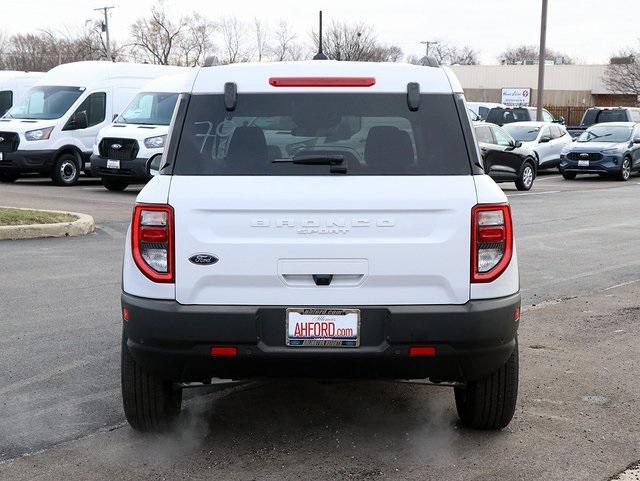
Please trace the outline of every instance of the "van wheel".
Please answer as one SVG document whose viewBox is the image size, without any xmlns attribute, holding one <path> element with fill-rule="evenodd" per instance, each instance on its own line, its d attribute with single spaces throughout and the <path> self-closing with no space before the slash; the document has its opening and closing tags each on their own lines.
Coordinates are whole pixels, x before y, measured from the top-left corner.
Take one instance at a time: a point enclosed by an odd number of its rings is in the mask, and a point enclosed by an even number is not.
<svg viewBox="0 0 640 481">
<path fill-rule="evenodd" d="M 571 180 L 575 179 L 577 174 L 574 172 L 561 172 L 562 176 L 565 180 Z"/>
<path fill-rule="evenodd" d="M 127 188 L 128 184 L 122 180 L 110 178 L 102 177 L 101 180 L 103 185 L 107 190 L 112 191 L 116 191 L 118 192 L 123 191 Z"/>
<path fill-rule="evenodd" d="M 172 383 L 159 377 L 138 364 L 130 353 L 126 343 L 126 338 L 123 332 L 121 359 L 121 383 L 124 413 L 128 422 L 135 430 L 145 432 L 156 432 L 168 428 L 178 417 L 181 409 L 182 397 L 182 390 L 174 388 Z"/>
<path fill-rule="evenodd" d="M 16 181 L 19 177 L 19 175 L 17 174 L 0 173 L 0 182 L 5 183 L 12 183 Z"/>
<path fill-rule="evenodd" d="M 455 398 L 458 415 L 465 426 L 475 429 L 490 430 L 498 430 L 507 426 L 514 415 L 517 397 L 519 367 L 518 356 L 518 346 L 516 340 L 516 347 L 507 362 L 496 371 L 486 377 L 476 381 L 468 382 L 464 388 L 460 387 L 455 387 Z"/>
<path fill-rule="evenodd" d="M 535 168 L 532 162 L 527 161 L 523 166 L 519 176 L 515 183 L 518 190 L 522 191 L 526 191 L 530 190 L 533 185 L 536 174 L 535 172 Z"/>
<path fill-rule="evenodd" d="M 58 157 L 55 163 L 52 175 L 52 179 L 54 184 L 62 186 L 70 186 L 76 183 L 80 174 L 80 169 L 75 155 L 68 153 L 64 153 Z"/>
<path fill-rule="evenodd" d="M 628 181 L 631 175 L 631 160 L 629 157 L 625 157 L 622 164 L 621 169 L 617 176 L 618 180 L 623 181 Z"/>
</svg>

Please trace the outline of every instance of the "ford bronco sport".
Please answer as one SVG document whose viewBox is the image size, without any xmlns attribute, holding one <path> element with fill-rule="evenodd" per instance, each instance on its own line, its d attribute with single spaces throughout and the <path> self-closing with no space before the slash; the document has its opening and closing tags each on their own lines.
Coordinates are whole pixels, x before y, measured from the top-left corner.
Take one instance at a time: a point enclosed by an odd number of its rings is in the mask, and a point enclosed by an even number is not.
<svg viewBox="0 0 640 481">
<path fill-rule="evenodd" d="M 477 144 L 466 111 L 461 86 L 447 68 L 389 64 L 311 61 L 207 67 L 193 73 L 191 91 L 178 99 L 160 171 L 139 194 L 127 238 L 123 270 L 122 389 L 125 415 L 135 430 L 161 430 L 180 414 L 181 389 L 190 383 L 210 382 L 212 378 L 235 379 L 278 377 L 417 379 L 454 387 L 456 408 L 464 425 L 480 429 L 500 429 L 509 423 L 514 413 L 518 381 L 517 331 L 520 317 L 519 278 L 510 209 L 505 195 L 483 170 Z"/>
</svg>

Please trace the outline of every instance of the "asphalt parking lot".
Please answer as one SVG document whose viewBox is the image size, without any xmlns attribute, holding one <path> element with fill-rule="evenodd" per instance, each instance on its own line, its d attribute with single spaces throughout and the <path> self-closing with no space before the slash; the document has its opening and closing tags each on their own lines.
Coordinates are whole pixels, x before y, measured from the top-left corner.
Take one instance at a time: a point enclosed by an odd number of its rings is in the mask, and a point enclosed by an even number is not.
<svg viewBox="0 0 640 481">
<path fill-rule="evenodd" d="M 93 214 L 97 225 L 96 234 L 75 238 L 0 242 L 0 406 L 0 479 L 224 479 L 228 480 L 387 479 L 568 479 L 610 479 L 640 458 L 640 387 L 636 379 L 640 363 L 640 257 L 638 253 L 640 176 L 624 183 L 589 175 L 569 182 L 554 173 L 539 177 L 531 192 L 518 192 L 512 184 L 502 184 L 512 204 L 520 264 L 523 314 L 520 332 L 521 380 L 518 408 L 510 427 L 499 433 L 471 432 L 457 425 L 452 393 L 448 389 L 387 382 L 320 383 L 307 381 L 257 382 L 206 393 L 191 392 L 181 424 L 173 432 L 154 436 L 137 435 L 123 420 L 119 383 L 119 301 L 122 246 L 137 188 L 114 194 L 89 178 L 72 188 L 54 187 L 47 179 L 31 179 L 0 187 L 0 205 L 68 210 Z"/>
</svg>

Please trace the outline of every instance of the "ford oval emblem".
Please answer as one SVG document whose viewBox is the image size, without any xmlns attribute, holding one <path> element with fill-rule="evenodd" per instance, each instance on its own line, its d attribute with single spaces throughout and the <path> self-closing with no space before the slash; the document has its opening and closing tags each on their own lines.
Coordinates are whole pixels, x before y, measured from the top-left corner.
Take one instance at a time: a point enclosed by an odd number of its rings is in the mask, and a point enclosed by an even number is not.
<svg viewBox="0 0 640 481">
<path fill-rule="evenodd" d="M 122 145 L 117 143 L 115 143 L 111 145 L 111 149 L 112 148 L 116 150 L 118 150 L 122 148 Z"/>
<path fill-rule="evenodd" d="M 213 255 L 207 254 L 196 254 L 189 258 L 190 262 L 197 265 L 209 265 L 214 264 L 218 262 L 218 258 Z"/>
</svg>

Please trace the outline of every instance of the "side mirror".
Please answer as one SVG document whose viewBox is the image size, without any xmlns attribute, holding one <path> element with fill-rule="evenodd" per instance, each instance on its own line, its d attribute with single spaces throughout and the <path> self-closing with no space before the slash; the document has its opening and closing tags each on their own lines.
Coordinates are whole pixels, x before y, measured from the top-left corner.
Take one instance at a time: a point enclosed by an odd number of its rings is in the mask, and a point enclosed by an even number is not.
<svg viewBox="0 0 640 481">
<path fill-rule="evenodd" d="M 149 175 L 153 177 L 159 175 L 160 166 L 162 158 L 162 155 L 156 155 L 148 162 L 147 167 L 147 171 Z"/>
<path fill-rule="evenodd" d="M 551 137 L 547 136 L 544 136 L 540 138 L 539 143 L 547 143 L 551 141 Z"/>
<path fill-rule="evenodd" d="M 563 125 L 565 125 L 565 120 L 564 116 L 560 116 L 558 120 L 559 123 Z"/>
<path fill-rule="evenodd" d="M 518 140 L 516 142 L 515 140 L 514 148 L 518 148 L 522 147 L 523 144 L 522 141 Z"/>
</svg>

